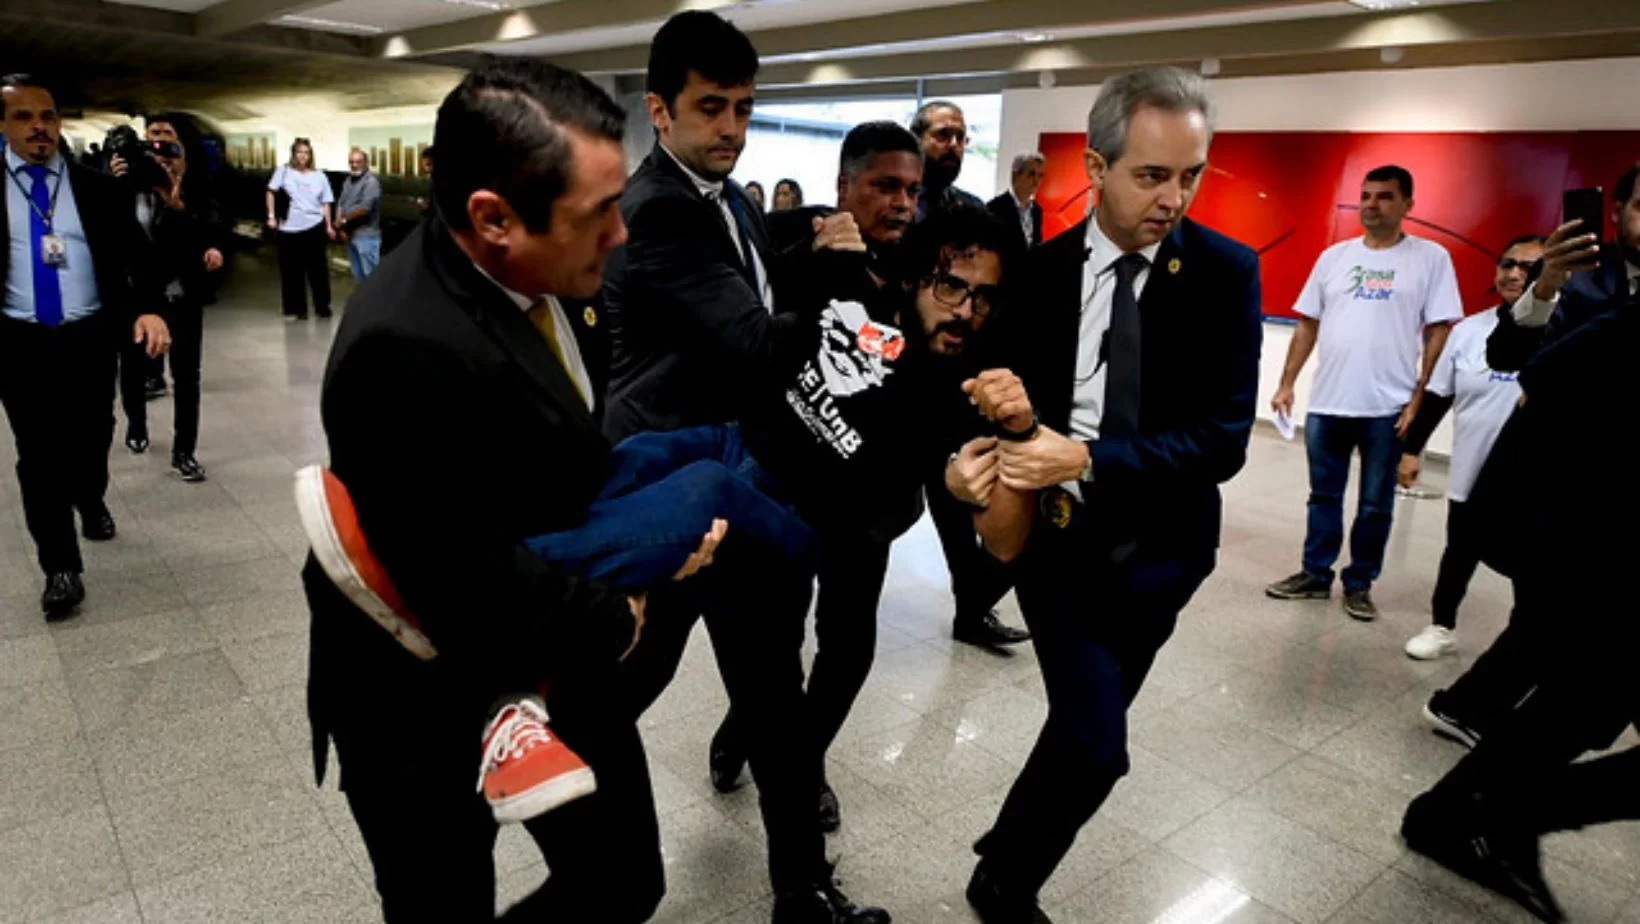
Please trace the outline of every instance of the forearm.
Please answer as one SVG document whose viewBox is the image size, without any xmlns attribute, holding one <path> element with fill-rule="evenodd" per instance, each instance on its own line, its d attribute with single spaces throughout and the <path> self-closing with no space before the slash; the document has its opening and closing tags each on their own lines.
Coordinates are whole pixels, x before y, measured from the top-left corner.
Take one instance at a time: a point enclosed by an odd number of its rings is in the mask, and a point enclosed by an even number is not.
<svg viewBox="0 0 1640 924">
<path fill-rule="evenodd" d="M 265 193 L 265 206 L 267 217 L 271 220 L 276 219 L 276 200 L 274 192 L 270 190 Z"/>
<path fill-rule="evenodd" d="M 1419 455 L 1424 451 L 1428 440 L 1452 406 L 1453 398 L 1426 390 L 1403 442 L 1403 453 L 1407 455 Z"/>
<path fill-rule="evenodd" d="M 1284 365 L 1280 384 L 1282 388 L 1289 389 L 1293 388 L 1304 365 L 1313 351 L 1318 338 L 1319 323 L 1317 319 L 1301 318 L 1290 341 Z"/>
<path fill-rule="evenodd" d="M 1424 332 L 1423 362 L 1417 388 L 1419 392 L 1427 386 L 1432 377 L 1452 328 L 1445 323 L 1427 326 Z"/>
</svg>

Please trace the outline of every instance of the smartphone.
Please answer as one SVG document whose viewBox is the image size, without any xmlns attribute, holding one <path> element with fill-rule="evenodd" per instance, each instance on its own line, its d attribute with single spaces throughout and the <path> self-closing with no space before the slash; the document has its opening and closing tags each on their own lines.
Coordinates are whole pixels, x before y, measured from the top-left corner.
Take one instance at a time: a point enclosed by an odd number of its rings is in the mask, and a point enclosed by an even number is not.
<svg viewBox="0 0 1640 924">
<path fill-rule="evenodd" d="M 1563 222 L 1581 221 L 1582 227 L 1574 233 L 1579 234 L 1594 233 L 1598 238 L 1604 234 L 1604 201 L 1603 189 L 1598 187 L 1567 190 L 1563 196 Z"/>
</svg>

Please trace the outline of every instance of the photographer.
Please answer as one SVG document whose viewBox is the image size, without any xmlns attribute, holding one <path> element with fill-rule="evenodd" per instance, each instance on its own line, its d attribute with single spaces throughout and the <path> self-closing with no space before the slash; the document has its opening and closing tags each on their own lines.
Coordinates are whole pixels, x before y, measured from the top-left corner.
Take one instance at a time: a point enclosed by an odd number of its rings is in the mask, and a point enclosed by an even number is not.
<svg viewBox="0 0 1640 924">
<path fill-rule="evenodd" d="M 200 483 L 207 475 L 195 456 L 199 426 L 203 304 L 210 287 L 209 274 L 219 271 L 225 262 L 221 246 L 224 234 L 217 204 L 203 172 L 188 174 L 189 160 L 203 161 L 201 136 L 190 118 L 179 113 L 159 113 L 146 118 L 146 142 L 138 141 L 132 131 L 109 133 L 110 172 L 136 187 L 136 216 L 152 245 L 149 258 L 155 285 L 165 291 L 165 316 L 174 337 L 170 364 L 174 389 L 174 437 L 171 466 L 185 482 Z M 121 395 L 128 422 L 126 445 L 133 453 L 145 453 L 149 445 L 145 393 L 149 370 L 161 375 L 136 348 L 128 348 L 122 358 Z"/>
</svg>

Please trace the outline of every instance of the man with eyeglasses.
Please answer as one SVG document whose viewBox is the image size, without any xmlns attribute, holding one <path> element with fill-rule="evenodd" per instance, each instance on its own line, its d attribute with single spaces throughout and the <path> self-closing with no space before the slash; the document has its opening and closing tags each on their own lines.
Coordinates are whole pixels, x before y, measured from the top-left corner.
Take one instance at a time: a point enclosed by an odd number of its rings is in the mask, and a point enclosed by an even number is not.
<svg viewBox="0 0 1640 924">
<path fill-rule="evenodd" d="M 955 500 L 945 488 L 943 472 L 934 472 L 926 485 L 928 508 L 947 563 L 954 600 L 953 639 L 992 651 L 1029 641 L 1030 633 L 1002 623 L 995 608 L 1013 585 L 1006 568 L 980 549 L 969 509 Z M 986 207 L 978 197 L 955 187 L 969 139 L 964 114 L 954 102 L 936 99 L 920 107 L 913 119 L 910 130 L 917 137 L 923 152 L 923 190 L 917 201 L 916 219 L 921 221 L 931 212 L 958 206 Z"/>
<path fill-rule="evenodd" d="M 1409 658 L 1431 660 L 1456 653 L 1456 611 L 1479 564 L 1483 561 L 1484 531 L 1467 502 L 1475 481 L 1501 431 L 1518 403 L 1520 392 L 1516 373 L 1491 369 L 1487 359 L 1487 339 L 1499 323 L 1501 314 L 1520 298 L 1543 257 L 1544 242 L 1539 236 L 1523 236 L 1512 241 L 1498 260 L 1493 286 L 1504 304 L 1471 316 L 1454 327 L 1406 436 L 1399 474 L 1401 486 L 1409 487 L 1417 481 L 1421 468 L 1420 456 L 1428 440 L 1449 409 L 1454 412 L 1454 436 L 1448 485 L 1447 544 L 1442 556 L 1432 602 L 1433 622 L 1404 646 Z M 1436 696 L 1431 699 L 1431 713 L 1437 716 L 1448 713 Z"/>
<path fill-rule="evenodd" d="M 923 191 L 917 202 L 916 218 L 920 221 L 932 209 L 960 204 L 984 208 L 984 202 L 971 193 L 956 188 L 954 184 L 960 175 L 969 138 L 964 113 L 954 102 L 936 99 L 921 106 L 914 115 L 910 128 L 921 144 L 924 156 Z"/>
</svg>

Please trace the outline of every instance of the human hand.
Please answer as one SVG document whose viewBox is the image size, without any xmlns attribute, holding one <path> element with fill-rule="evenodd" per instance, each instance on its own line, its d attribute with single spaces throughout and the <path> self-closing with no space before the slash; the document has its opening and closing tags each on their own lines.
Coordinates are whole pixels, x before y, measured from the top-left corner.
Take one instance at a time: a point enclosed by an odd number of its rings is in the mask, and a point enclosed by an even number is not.
<svg viewBox="0 0 1640 924">
<path fill-rule="evenodd" d="M 1399 485 L 1403 488 L 1411 488 L 1418 483 L 1421 472 L 1421 458 L 1417 455 L 1404 453 L 1399 464 L 1397 477 Z"/>
<path fill-rule="evenodd" d="M 169 349 L 171 340 L 167 325 L 158 315 L 146 314 L 137 318 L 133 330 L 133 343 L 146 343 L 146 354 L 151 358 L 158 357 Z"/>
<path fill-rule="evenodd" d="M 618 660 L 624 661 L 636 648 L 640 640 L 645 623 L 645 617 L 647 594 L 638 594 L 627 598 L 630 612 L 634 619 L 634 629 L 632 641 L 627 648 L 623 651 Z"/>
<path fill-rule="evenodd" d="M 847 211 L 840 211 L 823 218 L 817 216 L 813 219 L 812 226 L 815 233 L 814 250 L 826 249 L 843 252 L 853 252 L 862 253 L 866 251 L 866 246 L 854 216 Z"/>
<path fill-rule="evenodd" d="M 211 248 L 204 252 L 204 265 L 206 270 L 214 272 L 220 269 L 224 264 L 224 258 L 220 250 L 215 248 Z"/>
<path fill-rule="evenodd" d="M 338 233 L 335 227 L 331 225 L 326 225 L 326 233 L 328 238 L 333 241 L 337 239 Z"/>
<path fill-rule="evenodd" d="M 945 471 L 945 484 L 948 491 L 959 500 L 972 506 L 983 507 L 987 506 L 998 477 L 997 439 L 993 437 L 984 437 L 972 440 L 965 444 L 948 464 Z"/>
<path fill-rule="evenodd" d="M 1596 269 L 1599 257 L 1598 228 L 1591 233 L 1582 230 L 1581 220 L 1560 225 L 1546 241 L 1542 259 L 1542 269 L 1533 288 L 1533 294 L 1541 301 L 1553 299 L 1574 273 Z"/>
<path fill-rule="evenodd" d="M 982 371 L 979 376 L 964 382 L 962 388 L 985 418 L 1014 433 L 1026 433 L 1035 420 L 1034 411 L 1022 382 L 1016 374 L 1005 368 Z"/>
<path fill-rule="evenodd" d="M 271 216 L 266 220 L 266 226 L 271 230 L 278 230 L 279 226 L 278 218 Z"/>
<path fill-rule="evenodd" d="M 1278 388 L 1271 402 L 1272 410 L 1279 414 L 1290 417 L 1292 413 L 1295 399 L 1294 389 L 1290 386 L 1283 385 Z"/>
<path fill-rule="evenodd" d="M 712 563 L 716 548 L 720 545 L 726 534 L 729 522 L 720 518 L 714 518 L 710 531 L 705 534 L 697 551 L 689 556 L 683 565 L 674 575 L 672 581 L 684 581 Z"/>
<path fill-rule="evenodd" d="M 1042 425 L 1033 438 L 1022 441 L 1003 441 L 999 446 L 999 479 L 1004 486 L 1017 491 L 1034 491 L 1080 479 L 1089 461 L 1089 450 L 1086 444 L 1062 435 Z"/>
<path fill-rule="evenodd" d="M 120 156 L 115 154 L 110 156 L 109 163 L 110 173 L 116 177 L 121 177 L 125 176 L 129 169 L 129 164 Z"/>
<path fill-rule="evenodd" d="M 1399 416 L 1395 427 L 1395 431 L 1398 439 L 1405 439 L 1411 424 L 1416 417 L 1422 398 L 1422 387 L 1415 391 L 1414 396 L 1403 409 Z"/>
</svg>

